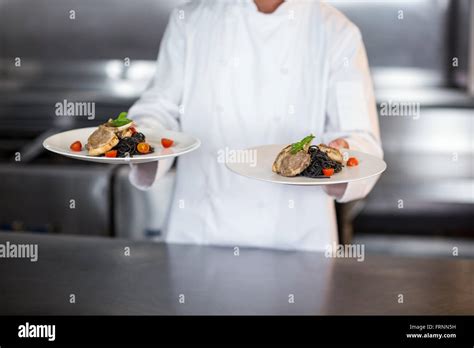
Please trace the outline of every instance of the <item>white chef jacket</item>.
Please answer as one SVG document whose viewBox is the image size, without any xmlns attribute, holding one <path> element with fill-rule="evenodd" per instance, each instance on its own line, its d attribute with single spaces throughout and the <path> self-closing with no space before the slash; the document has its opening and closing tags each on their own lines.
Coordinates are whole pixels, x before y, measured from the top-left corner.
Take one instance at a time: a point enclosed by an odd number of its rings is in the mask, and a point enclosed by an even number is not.
<svg viewBox="0 0 474 348">
<path fill-rule="evenodd" d="M 314 143 L 327 142 L 343 136 L 352 148 L 382 157 L 375 100 L 364 46 L 358 28 L 336 9 L 319 1 L 286 1 L 270 14 L 260 13 L 252 0 L 191 1 L 173 11 L 161 43 L 153 84 L 129 110 L 129 115 L 141 127 L 162 127 L 189 133 L 201 139 L 202 144 L 199 149 L 178 159 L 175 191 L 165 231 L 165 240 L 169 242 L 261 247 L 280 249 L 320 250 L 338 240 L 334 201 L 321 187 L 280 185 L 246 178 L 229 171 L 218 159 L 219 150 L 240 149 L 266 144 L 290 144 L 311 133 L 316 136 Z M 169 160 L 160 162 L 155 176 L 156 164 L 140 165 L 131 170 L 131 182 L 143 189 L 166 172 L 171 165 Z M 349 183 L 337 201 L 344 202 L 362 198 L 371 190 L 377 179 Z M 140 181 L 147 176 L 154 179 L 146 183 Z"/>
</svg>

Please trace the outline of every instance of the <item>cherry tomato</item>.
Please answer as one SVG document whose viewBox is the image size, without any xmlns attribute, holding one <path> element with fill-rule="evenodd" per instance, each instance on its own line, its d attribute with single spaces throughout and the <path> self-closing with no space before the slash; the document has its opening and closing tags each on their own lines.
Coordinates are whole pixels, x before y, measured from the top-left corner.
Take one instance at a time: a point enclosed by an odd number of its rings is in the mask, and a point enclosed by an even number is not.
<svg viewBox="0 0 474 348">
<path fill-rule="evenodd" d="M 80 141 L 76 141 L 70 145 L 70 149 L 73 151 L 74 151 L 78 152 L 82 150 L 82 145 Z"/>
<path fill-rule="evenodd" d="M 105 157 L 112 158 L 118 157 L 117 156 L 117 150 L 111 150 L 105 153 Z"/>
<path fill-rule="evenodd" d="M 334 169 L 332 168 L 323 168 L 322 171 L 324 176 L 332 176 L 334 173 Z"/>
<path fill-rule="evenodd" d="M 130 127 L 129 129 L 131 130 L 132 134 L 133 135 L 137 133 L 137 131 L 135 127 Z"/>
<path fill-rule="evenodd" d="M 149 153 L 150 151 L 150 145 L 148 143 L 142 142 L 137 145 L 137 151 L 143 154 Z"/>
<path fill-rule="evenodd" d="M 357 158 L 355 157 L 350 157 L 347 161 L 347 166 L 357 166 L 359 164 Z"/>
<path fill-rule="evenodd" d="M 161 141 L 161 143 L 164 148 L 168 148 L 172 146 L 174 142 L 173 140 L 165 138 L 162 138 Z"/>
</svg>

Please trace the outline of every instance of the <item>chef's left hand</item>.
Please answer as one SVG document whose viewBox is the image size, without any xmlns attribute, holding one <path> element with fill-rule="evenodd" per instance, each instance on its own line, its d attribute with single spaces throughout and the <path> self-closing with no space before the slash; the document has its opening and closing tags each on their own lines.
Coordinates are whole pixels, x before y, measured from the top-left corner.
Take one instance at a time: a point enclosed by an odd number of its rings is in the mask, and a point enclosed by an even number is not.
<svg viewBox="0 0 474 348">
<path fill-rule="evenodd" d="M 325 192 L 329 195 L 337 199 L 341 198 L 343 195 L 347 187 L 347 183 L 343 183 L 345 184 L 341 184 L 327 185 L 323 186 Z M 342 138 L 338 138 L 328 143 L 328 146 L 333 147 L 339 149 L 349 149 L 349 145 L 347 141 Z"/>
<path fill-rule="evenodd" d="M 349 145 L 347 141 L 343 138 L 337 138 L 329 143 L 328 146 L 339 149 L 343 148 L 348 149 L 349 149 Z"/>
</svg>

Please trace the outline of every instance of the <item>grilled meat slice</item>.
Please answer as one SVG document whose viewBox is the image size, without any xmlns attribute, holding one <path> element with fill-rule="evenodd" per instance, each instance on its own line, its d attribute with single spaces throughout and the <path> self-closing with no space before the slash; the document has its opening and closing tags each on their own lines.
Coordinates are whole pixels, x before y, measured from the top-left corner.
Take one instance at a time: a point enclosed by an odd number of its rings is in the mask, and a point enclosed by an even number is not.
<svg viewBox="0 0 474 348">
<path fill-rule="evenodd" d="M 117 136 L 118 134 L 119 139 L 125 138 L 127 137 L 131 137 L 133 134 L 132 130 L 129 127 L 128 129 L 121 131 L 117 133 L 116 131 Z"/>
<path fill-rule="evenodd" d="M 288 145 L 278 154 L 274 162 L 272 167 L 272 171 L 283 176 L 290 177 L 295 176 L 299 174 L 310 165 L 311 161 L 311 156 L 309 155 L 307 150 L 309 146 L 302 150 L 297 152 L 296 154 L 292 154 L 291 151 L 292 145 Z"/>
<path fill-rule="evenodd" d="M 341 152 L 337 149 L 323 144 L 319 144 L 318 147 L 321 151 L 325 152 L 331 160 L 338 162 L 342 164 L 343 164 L 343 156 Z"/>
<path fill-rule="evenodd" d="M 113 129 L 104 125 L 100 125 L 89 137 L 86 147 L 90 156 L 99 156 L 109 151 L 119 143 L 119 139 Z"/>
</svg>

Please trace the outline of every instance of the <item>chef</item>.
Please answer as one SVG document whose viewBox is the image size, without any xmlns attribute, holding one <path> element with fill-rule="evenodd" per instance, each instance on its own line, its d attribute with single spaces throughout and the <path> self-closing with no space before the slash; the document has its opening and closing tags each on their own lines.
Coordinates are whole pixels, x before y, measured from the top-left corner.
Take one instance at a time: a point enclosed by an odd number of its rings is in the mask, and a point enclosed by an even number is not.
<svg viewBox="0 0 474 348">
<path fill-rule="evenodd" d="M 129 115 L 141 127 L 158 127 L 192 134 L 202 140 L 199 150 L 178 158 L 176 184 L 172 204 L 164 233 L 166 242 L 258 247 L 293 250 L 322 250 L 338 240 L 334 201 L 347 202 L 365 197 L 375 184 L 376 179 L 331 186 L 319 187 L 281 185 L 246 178 L 229 171 L 218 157 L 225 149 L 240 149 L 267 144 L 290 144 L 311 133 L 316 136 L 314 143 L 324 143 L 337 147 L 358 150 L 382 157 L 376 107 L 364 44 L 359 29 L 334 8 L 320 1 L 245 0 L 191 1 L 173 11 L 161 43 L 152 85 L 129 110 Z M 147 189 L 173 165 L 171 159 L 158 162 L 133 165 L 130 174 L 131 183 L 141 189 Z"/>
</svg>

